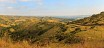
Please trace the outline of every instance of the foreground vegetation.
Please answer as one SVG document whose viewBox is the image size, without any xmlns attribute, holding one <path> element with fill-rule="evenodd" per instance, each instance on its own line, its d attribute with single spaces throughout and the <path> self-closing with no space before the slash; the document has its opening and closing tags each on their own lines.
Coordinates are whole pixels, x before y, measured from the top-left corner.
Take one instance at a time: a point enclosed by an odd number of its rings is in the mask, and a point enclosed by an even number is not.
<svg viewBox="0 0 104 48">
<path fill-rule="evenodd" d="M 85 42 L 84 44 L 79 43 L 73 44 L 65 44 L 57 43 L 53 43 L 47 44 L 43 46 L 40 44 L 30 44 L 26 41 L 21 42 L 13 43 L 10 41 L 5 40 L 1 39 L 0 40 L 0 48 L 103 48 L 104 47 L 103 43 L 104 45 L 104 42 L 99 41 L 95 41 L 91 42 L 93 41 L 89 42 Z"/>
<path fill-rule="evenodd" d="M 83 19 L 72 21 L 74 20 L 68 19 L 57 18 L 49 17 L 33 17 L 17 16 L 0 16 L 0 48 L 104 48 L 103 43 L 104 45 L 104 28 L 103 30 L 104 26 L 104 12 L 99 13 L 101 14 L 91 15 L 93 16 L 89 17 Z"/>
</svg>

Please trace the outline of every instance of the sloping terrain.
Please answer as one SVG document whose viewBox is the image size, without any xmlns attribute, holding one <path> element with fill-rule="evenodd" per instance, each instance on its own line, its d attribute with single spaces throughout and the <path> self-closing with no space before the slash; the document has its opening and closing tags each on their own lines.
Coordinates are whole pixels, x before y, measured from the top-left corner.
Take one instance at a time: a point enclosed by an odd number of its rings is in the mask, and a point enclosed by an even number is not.
<svg viewBox="0 0 104 48">
<path fill-rule="evenodd" d="M 40 45 L 41 46 L 47 45 L 48 44 L 49 46 L 49 43 L 54 44 L 54 43 L 57 44 L 64 44 L 68 46 L 69 46 L 69 44 L 76 48 L 76 47 L 80 45 L 83 48 L 85 47 L 88 48 L 86 47 L 90 48 L 88 47 L 93 48 L 101 48 L 99 47 L 103 48 L 104 46 L 102 45 L 104 42 L 104 35 L 103 37 L 104 33 L 104 12 L 99 13 L 101 14 L 97 14 L 90 16 L 92 17 L 87 17 L 87 18 L 76 20 L 72 22 L 69 22 L 72 20 L 68 19 L 55 18 L 51 17 L 37 17 L 21 16 L 0 16 L 0 36 L 1 40 L 4 39 L 8 40 L 14 43 L 16 43 L 26 41 L 30 44 L 33 45 L 31 44 L 35 44 L 35 43 Z M 56 45 L 51 45 L 52 47 L 54 46 L 58 46 Z M 99 44 L 95 44 L 95 42 L 97 43 Z M 88 45 L 90 46 L 87 46 Z M 94 46 L 95 45 L 97 46 Z"/>
<path fill-rule="evenodd" d="M 86 25 L 104 25 L 104 12 L 99 13 L 101 14 L 97 14 L 90 16 L 92 17 L 89 17 L 75 21 L 73 23 L 77 24 Z"/>
</svg>

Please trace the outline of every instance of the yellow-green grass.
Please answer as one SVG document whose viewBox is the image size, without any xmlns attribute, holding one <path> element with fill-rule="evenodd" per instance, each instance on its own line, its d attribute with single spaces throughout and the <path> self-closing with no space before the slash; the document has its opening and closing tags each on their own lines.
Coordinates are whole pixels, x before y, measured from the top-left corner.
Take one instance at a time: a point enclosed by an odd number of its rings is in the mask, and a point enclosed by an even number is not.
<svg viewBox="0 0 104 48">
<path fill-rule="evenodd" d="M 45 44 L 44 46 L 39 44 L 30 44 L 26 41 L 13 43 L 12 41 L 3 39 L 0 39 L 0 48 L 104 48 L 104 42 L 102 41 L 87 41 L 89 42 L 85 41 L 82 45 L 82 43 L 68 44 L 55 43 Z"/>
</svg>

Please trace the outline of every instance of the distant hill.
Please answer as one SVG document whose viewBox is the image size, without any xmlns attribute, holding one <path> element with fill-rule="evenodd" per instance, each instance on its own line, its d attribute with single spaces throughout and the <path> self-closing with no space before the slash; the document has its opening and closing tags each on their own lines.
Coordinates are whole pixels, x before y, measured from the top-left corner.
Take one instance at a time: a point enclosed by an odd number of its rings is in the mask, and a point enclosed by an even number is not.
<svg viewBox="0 0 104 48">
<path fill-rule="evenodd" d="M 54 16 L 52 17 L 61 18 L 68 19 L 72 19 L 83 18 L 91 16 L 89 15 L 74 15 L 72 16 Z"/>
<path fill-rule="evenodd" d="M 104 25 L 104 12 L 99 13 L 101 14 L 95 14 L 90 17 L 87 17 L 83 19 L 80 19 L 75 21 L 72 22 L 76 24 L 87 25 Z"/>
</svg>

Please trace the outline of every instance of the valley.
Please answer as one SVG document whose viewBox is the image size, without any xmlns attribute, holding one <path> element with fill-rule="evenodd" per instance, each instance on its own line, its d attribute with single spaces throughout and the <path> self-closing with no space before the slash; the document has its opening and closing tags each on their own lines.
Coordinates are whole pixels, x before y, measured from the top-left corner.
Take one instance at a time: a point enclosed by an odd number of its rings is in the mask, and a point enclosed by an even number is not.
<svg viewBox="0 0 104 48">
<path fill-rule="evenodd" d="M 67 19 L 63 18 L 47 17 L 43 17 L 27 16 L 9 16 L 1 15 L 0 18 L 0 48 L 104 48 L 103 43 L 104 45 L 104 28 L 103 30 L 104 26 L 104 12 L 101 12 L 101 13 L 93 15 L 89 17 L 86 17 L 81 19 L 75 20 L 77 19 Z"/>
</svg>

